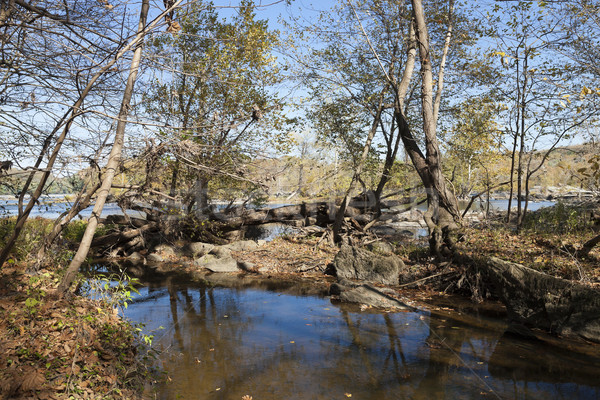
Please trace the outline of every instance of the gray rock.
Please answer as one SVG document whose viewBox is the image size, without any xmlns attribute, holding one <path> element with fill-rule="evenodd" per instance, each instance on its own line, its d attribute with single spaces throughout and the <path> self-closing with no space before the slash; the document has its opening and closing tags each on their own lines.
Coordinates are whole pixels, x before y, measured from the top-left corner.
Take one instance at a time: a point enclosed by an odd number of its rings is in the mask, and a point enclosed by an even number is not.
<svg viewBox="0 0 600 400">
<path fill-rule="evenodd" d="M 387 257 L 375 254 L 367 250 L 354 247 L 347 245 L 343 245 L 334 260 L 334 266 L 336 274 L 339 279 L 355 279 L 389 285 L 397 285 L 399 282 L 399 275 L 401 270 L 405 268 L 404 263 L 396 256 L 392 255 Z"/>
<path fill-rule="evenodd" d="M 250 240 L 245 240 L 243 241 L 239 241 L 229 244 L 222 246 L 223 247 L 228 249 L 232 251 L 247 251 L 254 250 L 258 248 L 258 244 L 254 241 Z"/>
<path fill-rule="evenodd" d="M 392 245 L 386 242 L 381 241 L 377 241 L 368 245 L 367 248 L 374 253 L 382 255 L 388 255 L 393 254 L 394 249 Z"/>
<path fill-rule="evenodd" d="M 176 254 L 176 253 L 175 249 L 171 246 L 166 244 L 159 244 L 154 248 L 154 252 L 164 254 L 162 255 L 171 256 Z"/>
<path fill-rule="evenodd" d="M 526 326 L 543 329 L 563 336 L 580 337 L 592 341 L 600 343 L 600 291 L 588 287 L 574 282 L 550 276 L 518 264 L 492 257 L 485 266 L 481 267 L 484 275 L 506 307 L 509 318 Z"/>
<path fill-rule="evenodd" d="M 215 262 L 220 259 L 216 256 L 211 254 L 207 254 L 207 255 L 202 256 L 194 260 L 192 264 L 199 267 L 204 267 L 209 264 Z"/>
<path fill-rule="evenodd" d="M 192 257 L 200 257 L 205 255 L 209 253 L 215 246 L 211 244 L 199 242 L 192 242 L 194 243 L 190 243 L 186 246 L 185 250 L 188 255 Z"/>
<path fill-rule="evenodd" d="M 209 254 L 212 255 L 216 256 L 218 258 L 230 258 L 231 256 L 231 251 L 228 247 L 224 246 L 217 246 L 210 250 Z"/>
<path fill-rule="evenodd" d="M 213 255 L 209 254 L 202 257 L 194 261 L 194 265 L 200 267 L 205 268 L 212 272 L 239 272 L 237 261 L 230 257 L 226 258 L 218 258 Z"/>
<path fill-rule="evenodd" d="M 227 239 L 229 241 L 236 241 L 241 240 L 244 236 L 244 232 L 240 230 L 233 230 L 235 231 L 230 231 L 225 233 L 225 239 Z"/>
<path fill-rule="evenodd" d="M 250 262 L 244 261 L 240 262 L 238 262 L 238 267 L 244 271 L 249 272 L 253 272 L 255 267 L 255 264 Z"/>
<path fill-rule="evenodd" d="M 150 262 L 162 262 L 164 261 L 163 257 L 158 254 L 154 253 L 152 253 L 147 256 L 147 260 Z"/>
</svg>

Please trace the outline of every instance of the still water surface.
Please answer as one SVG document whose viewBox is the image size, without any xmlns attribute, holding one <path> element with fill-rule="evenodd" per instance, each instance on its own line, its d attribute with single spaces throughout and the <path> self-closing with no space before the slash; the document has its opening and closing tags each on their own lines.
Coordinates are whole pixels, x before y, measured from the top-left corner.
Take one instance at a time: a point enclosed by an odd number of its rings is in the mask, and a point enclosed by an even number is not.
<svg viewBox="0 0 600 400">
<path fill-rule="evenodd" d="M 153 347 L 161 351 L 157 362 L 167 371 L 169 379 L 151 393 L 159 399 L 240 399 L 247 394 L 255 400 L 276 399 L 460 399 L 488 398 L 519 399 L 600 399 L 600 353 L 593 347 L 556 347 L 540 341 L 521 340 L 505 334 L 506 324 L 501 318 L 431 309 L 415 312 L 386 313 L 370 312 L 332 303 L 327 297 L 300 295 L 302 290 L 287 289 L 227 288 L 162 282 L 140 289 L 141 295 L 126 309 L 126 318 L 146 324 L 146 332 L 156 329 Z"/>
</svg>

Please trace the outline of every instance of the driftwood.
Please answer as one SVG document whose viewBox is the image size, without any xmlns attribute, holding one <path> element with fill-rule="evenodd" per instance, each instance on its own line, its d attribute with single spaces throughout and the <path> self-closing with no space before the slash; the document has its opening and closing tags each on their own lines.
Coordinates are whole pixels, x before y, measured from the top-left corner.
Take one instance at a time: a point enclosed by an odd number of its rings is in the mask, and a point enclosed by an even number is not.
<svg viewBox="0 0 600 400">
<path fill-rule="evenodd" d="M 104 235 L 94 238 L 90 247 L 110 256 L 127 255 L 145 248 L 149 238 L 154 235 L 166 230 L 163 216 L 164 212 L 158 208 L 154 208 L 132 204 L 127 207 L 127 209 L 145 213 L 146 217 L 142 218 L 133 217 L 126 215 L 111 215 L 98 221 L 105 225 L 114 225 L 113 230 Z"/>
<path fill-rule="evenodd" d="M 113 245 L 116 243 L 126 242 L 142 234 L 147 231 L 158 228 L 158 225 L 155 223 L 149 223 L 139 228 L 132 229 L 110 233 L 94 239 L 91 246 L 94 247 L 100 247 L 108 245 Z"/>
<path fill-rule="evenodd" d="M 243 235 L 248 226 L 276 223 L 288 224 L 298 227 L 317 226 L 324 240 L 329 239 L 326 228 L 334 222 L 337 208 L 333 202 L 318 202 L 284 206 L 277 208 L 249 209 L 242 206 L 230 207 L 222 211 L 215 210 L 200 217 L 199 221 L 209 221 L 209 224 L 200 224 L 191 219 L 184 217 L 179 218 L 165 215 L 161 206 L 149 207 L 125 202 L 120 204 L 124 211 L 133 210 L 145 213 L 145 218 L 137 218 L 126 215 L 112 215 L 100 221 L 106 225 L 115 225 L 112 231 L 93 240 L 91 246 L 101 252 L 115 256 L 120 254 L 127 255 L 140 250 L 147 244 L 152 242 L 155 235 L 169 236 L 173 233 L 182 234 L 218 244 L 226 244 L 232 239 Z M 377 221 L 375 213 L 371 212 L 370 200 L 366 199 L 353 198 L 345 211 L 345 220 L 342 235 L 348 243 L 370 236 L 367 230 Z"/>
<path fill-rule="evenodd" d="M 312 225 L 318 225 L 324 227 L 335 220 L 336 207 L 333 203 L 321 202 L 314 203 L 305 203 L 297 205 L 293 205 L 270 209 L 258 209 L 254 210 L 239 207 L 233 208 L 227 212 L 214 212 L 209 215 L 211 220 L 220 222 L 223 228 L 234 230 L 247 225 L 255 225 L 276 222 L 287 223 L 285 222 L 304 221 L 300 223 L 305 226 Z M 373 215 L 365 214 L 361 209 L 354 207 L 347 207 L 345 214 L 346 217 L 351 217 L 364 224 L 368 223 L 373 219 Z"/>
</svg>

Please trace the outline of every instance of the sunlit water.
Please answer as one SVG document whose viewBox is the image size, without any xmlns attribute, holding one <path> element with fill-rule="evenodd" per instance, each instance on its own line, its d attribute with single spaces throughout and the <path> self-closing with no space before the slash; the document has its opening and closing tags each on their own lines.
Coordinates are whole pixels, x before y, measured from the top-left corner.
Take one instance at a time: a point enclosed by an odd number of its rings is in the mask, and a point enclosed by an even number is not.
<svg viewBox="0 0 600 400">
<path fill-rule="evenodd" d="M 270 290 L 192 286 L 166 282 L 140 289 L 141 296 L 126 309 L 126 318 L 146 324 L 145 332 L 156 330 L 153 347 L 160 351 L 158 361 L 169 377 L 150 392 L 152 396 L 161 399 L 240 399 L 247 394 L 255 400 L 274 399 L 454 399 L 492 398 L 513 399 L 600 399 L 600 357 L 593 347 L 558 348 L 539 341 L 522 340 L 504 334 L 506 325 L 501 319 L 427 310 L 416 312 L 385 313 L 361 311 L 357 308 L 335 304 L 325 297 L 294 295 L 294 290 L 278 291 L 275 286 Z"/>
<path fill-rule="evenodd" d="M 64 201 L 64 197 L 56 196 L 42 198 L 40 203 L 35 205 L 30 214 L 30 217 L 42 217 L 52 219 L 58 218 L 60 214 L 70 209 L 71 203 Z M 0 217 L 16 216 L 18 213 L 18 203 L 16 199 L 5 196 L 0 196 Z M 120 215 L 123 211 L 114 203 L 107 203 L 104 207 L 102 214 L 103 217 L 113 214 Z M 552 201 L 541 201 L 539 202 L 529 202 L 528 207 L 528 211 L 534 211 L 543 207 L 550 207 L 556 203 Z M 508 205 L 508 200 L 492 200 L 490 202 L 492 209 L 506 210 Z M 93 207 L 93 205 L 81 211 L 80 215 L 85 218 L 90 217 Z M 471 209 L 476 211 L 485 208 L 485 202 L 477 202 L 472 205 Z M 141 216 L 144 214 L 138 212 L 129 210 L 128 214 L 132 216 Z M 267 207 L 273 208 L 289 204 L 269 204 Z M 427 208 L 425 204 L 421 204 L 415 207 L 424 211 Z M 516 207 L 517 202 L 513 199 L 512 207 Z M 466 202 L 461 202 L 461 207 L 466 207 Z M 29 199 L 25 199 L 25 206 L 26 204 Z M 524 201 L 521 205 L 524 206 Z"/>
<path fill-rule="evenodd" d="M 52 199 L 44 198 L 40 203 L 35 205 L 30 213 L 29 217 L 41 217 L 51 219 L 56 219 L 64 212 L 69 210 L 72 204 L 67 202 L 62 201 L 62 198 L 56 198 Z M 0 217 L 9 217 L 18 215 L 18 204 L 17 200 L 0 199 Z M 123 213 L 120 207 L 114 203 L 108 203 L 104 206 L 101 217 L 105 217 L 109 215 L 122 215 Z M 93 209 L 93 205 L 79 212 L 82 218 L 86 218 L 90 216 Z M 133 217 L 140 217 L 144 215 L 143 213 L 131 210 L 127 210 L 127 214 Z M 24 208 L 27 204 L 28 199 L 25 200 Z"/>
</svg>

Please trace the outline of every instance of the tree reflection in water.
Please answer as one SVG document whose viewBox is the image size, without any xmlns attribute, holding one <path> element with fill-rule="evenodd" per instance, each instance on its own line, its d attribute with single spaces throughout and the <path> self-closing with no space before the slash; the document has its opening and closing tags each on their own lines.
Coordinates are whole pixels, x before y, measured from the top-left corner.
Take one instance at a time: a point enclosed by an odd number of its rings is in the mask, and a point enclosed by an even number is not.
<svg viewBox="0 0 600 400">
<path fill-rule="evenodd" d="M 600 382 L 593 379 L 599 364 L 597 354 L 580 354 L 564 359 L 565 352 L 550 346 L 530 344 L 503 336 L 504 323 L 496 321 L 488 323 L 484 318 L 466 318 L 457 314 L 434 315 L 427 311 L 394 313 L 360 312 L 357 308 L 332 304 L 327 298 L 300 295 L 288 286 L 277 292 L 274 286 L 271 290 L 190 286 L 167 281 L 157 287 L 142 290 L 142 297 L 128 307 L 127 316 L 135 321 L 146 323 L 148 331 L 164 325 L 166 330 L 157 332 L 153 345 L 160 351 L 159 361 L 171 380 L 160 385 L 152 395 L 162 399 L 241 399 L 245 394 L 257 399 L 343 399 L 346 393 L 357 399 L 399 399 L 514 398 L 535 399 L 562 398 L 600 398 Z M 546 371 L 537 367 L 539 349 L 543 349 Z M 561 365 L 562 381 L 550 372 L 554 365 Z M 580 364 L 592 369 L 586 373 L 577 372 Z"/>
</svg>

